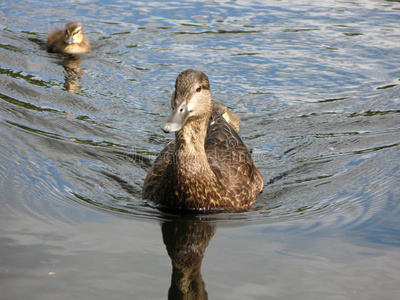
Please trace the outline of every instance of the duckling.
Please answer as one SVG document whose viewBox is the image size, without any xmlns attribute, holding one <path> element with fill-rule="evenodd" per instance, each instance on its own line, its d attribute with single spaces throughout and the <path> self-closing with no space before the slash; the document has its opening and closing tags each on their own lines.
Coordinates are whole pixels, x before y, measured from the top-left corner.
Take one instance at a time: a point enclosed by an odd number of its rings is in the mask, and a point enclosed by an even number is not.
<svg viewBox="0 0 400 300">
<path fill-rule="evenodd" d="M 213 102 L 213 108 L 218 111 L 227 122 L 234 128 L 237 133 L 239 133 L 240 129 L 241 121 L 238 115 L 233 112 L 229 110 L 227 106 L 220 102 Z"/>
<path fill-rule="evenodd" d="M 89 40 L 86 36 L 82 31 L 82 27 L 81 23 L 77 22 L 71 22 L 66 24 L 65 30 L 61 29 L 56 29 L 48 35 L 46 46 L 46 51 L 53 53 L 78 54 L 86 53 L 90 51 L 90 44 Z"/>
<path fill-rule="evenodd" d="M 186 70 L 178 75 L 175 85 L 175 91 L 172 98 L 172 114 L 162 126 L 162 130 L 167 133 L 175 133 L 175 139 L 168 143 L 156 159 L 145 179 L 142 193 L 142 197 L 151 205 L 163 210 L 191 210 L 208 212 L 209 211 L 232 210 L 237 211 L 246 210 L 252 206 L 263 189 L 263 180 L 261 174 L 254 164 L 249 150 L 242 141 L 235 130 L 214 106 L 208 78 L 203 72 L 192 70 Z"/>
</svg>

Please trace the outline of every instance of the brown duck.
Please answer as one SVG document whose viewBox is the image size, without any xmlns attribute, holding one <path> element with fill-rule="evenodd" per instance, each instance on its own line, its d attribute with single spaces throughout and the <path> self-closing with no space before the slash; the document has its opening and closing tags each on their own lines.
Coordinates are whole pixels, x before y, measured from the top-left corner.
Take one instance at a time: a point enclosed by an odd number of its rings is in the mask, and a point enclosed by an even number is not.
<svg viewBox="0 0 400 300">
<path fill-rule="evenodd" d="M 90 51 L 90 43 L 88 38 L 84 35 L 82 31 L 82 27 L 81 23 L 77 22 L 71 22 L 66 25 L 65 30 L 61 29 L 56 29 L 48 35 L 46 46 L 46 51 L 53 53 L 78 54 L 86 53 Z"/>
<path fill-rule="evenodd" d="M 175 132 L 175 139 L 168 143 L 164 149 L 156 159 L 145 180 L 143 188 L 143 197 L 151 205 L 163 210 L 175 209 L 208 211 L 213 210 L 244 210 L 250 208 L 263 188 L 263 180 L 251 157 L 249 149 L 245 146 L 235 130 L 220 113 L 220 109 L 213 104 L 212 96 L 208 79 L 204 73 L 192 70 L 185 70 L 176 78 L 175 89 L 171 103 L 173 111 L 171 115 L 162 126 L 164 132 Z"/>
</svg>

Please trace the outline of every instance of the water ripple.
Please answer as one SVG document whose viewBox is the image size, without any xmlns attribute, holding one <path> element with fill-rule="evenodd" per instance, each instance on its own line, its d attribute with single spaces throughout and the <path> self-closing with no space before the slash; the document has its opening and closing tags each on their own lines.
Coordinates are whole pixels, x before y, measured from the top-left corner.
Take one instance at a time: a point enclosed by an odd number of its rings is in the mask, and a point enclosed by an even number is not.
<svg viewBox="0 0 400 300">
<path fill-rule="evenodd" d="M 0 93 L 2 190 L 17 202 L 5 201 L 15 213 L 28 213 L 46 222 L 74 222 L 72 217 L 61 214 L 57 206 L 83 214 L 91 209 L 134 219 L 164 220 L 168 216 L 148 207 L 141 199 L 141 186 L 152 161 L 171 137 L 162 134 L 158 126 L 168 115 L 169 101 L 177 74 L 187 68 L 196 68 L 208 73 L 215 99 L 228 104 L 242 119 L 242 138 L 249 146 L 266 182 L 264 190 L 254 208 L 247 212 L 236 214 L 227 213 L 197 216 L 229 226 L 233 224 L 307 224 L 309 230 L 340 227 L 356 228 L 381 219 L 398 193 L 399 113 L 399 72 L 393 62 L 400 59 L 397 42 L 398 34 L 393 25 L 398 18 L 394 13 L 398 6 L 396 2 L 374 3 L 367 1 L 364 6 L 349 3 L 323 4 L 317 7 L 308 3 L 298 4 L 278 2 L 265 4 L 253 1 L 168 3 L 164 2 L 136 3 L 117 3 L 111 10 L 107 3 L 60 7 L 52 3 L 44 10 L 33 1 L 31 10 L 26 14 L 25 2 L 14 1 L 12 5 L 4 3 L 0 5 L 8 17 L 0 16 L 5 24 L 0 34 Z M 43 48 L 47 32 L 60 23 L 59 15 L 75 17 L 82 13 L 86 32 L 93 41 L 93 51 L 77 60 L 45 52 Z"/>
</svg>

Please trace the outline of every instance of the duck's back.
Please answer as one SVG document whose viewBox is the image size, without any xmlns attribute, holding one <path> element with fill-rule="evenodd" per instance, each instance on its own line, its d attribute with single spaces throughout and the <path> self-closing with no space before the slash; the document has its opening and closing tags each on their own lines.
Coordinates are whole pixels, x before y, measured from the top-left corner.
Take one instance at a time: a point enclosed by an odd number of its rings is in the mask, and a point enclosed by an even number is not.
<svg viewBox="0 0 400 300">
<path fill-rule="evenodd" d="M 236 206 L 247 208 L 252 205 L 263 188 L 263 180 L 251 157 L 251 153 L 232 126 L 217 112 L 213 111 L 210 122 L 205 143 L 205 147 L 209 164 L 213 172 L 231 197 L 231 201 L 236 202 Z"/>
<path fill-rule="evenodd" d="M 220 184 L 219 186 L 218 197 L 221 204 L 215 208 L 243 209 L 247 209 L 255 202 L 256 198 L 262 190 L 263 186 L 263 180 L 261 174 L 255 166 L 250 154 L 249 150 L 244 144 L 236 132 L 221 115 L 218 111 L 214 110 L 210 119 L 205 142 L 205 148 L 209 165 L 215 176 Z M 153 204 L 164 206 L 163 202 L 170 203 L 174 202 L 173 197 L 174 197 L 176 181 L 174 172 L 175 156 L 175 140 L 172 140 L 164 149 L 157 158 L 152 167 L 145 180 L 143 192 L 143 198 L 150 200 Z M 206 200 L 208 199 L 199 199 L 199 203 Z"/>
</svg>

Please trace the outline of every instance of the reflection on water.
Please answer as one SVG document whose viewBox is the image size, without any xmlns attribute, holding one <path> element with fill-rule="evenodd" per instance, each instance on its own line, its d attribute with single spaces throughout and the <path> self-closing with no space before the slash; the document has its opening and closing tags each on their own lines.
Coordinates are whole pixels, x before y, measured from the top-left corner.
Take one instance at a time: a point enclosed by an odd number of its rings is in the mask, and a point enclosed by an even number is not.
<svg viewBox="0 0 400 300">
<path fill-rule="evenodd" d="M 77 93 L 81 90 L 82 86 L 82 82 L 81 78 L 83 74 L 83 70 L 84 69 L 80 68 L 81 58 L 78 56 L 68 56 L 63 60 L 62 65 L 65 71 L 65 80 L 64 85 L 63 85 L 66 90 L 73 93 Z"/>
<path fill-rule="evenodd" d="M 176 218 L 162 223 L 162 228 L 163 240 L 167 248 L 168 254 L 171 259 L 173 269 L 171 277 L 171 286 L 168 293 L 168 299 L 208 299 L 208 297 L 202 277 L 201 272 L 201 266 L 205 251 L 215 231 L 215 226 L 209 224 L 195 219 Z"/>
<path fill-rule="evenodd" d="M 0 212 L 10 217 L 0 219 L 0 241 L 4 241 L 9 273 L 0 267 L 0 299 L 3 279 L 18 286 L 21 278 L 28 280 L 35 291 L 41 290 L 39 273 L 25 273 L 30 260 L 42 261 L 51 272 L 55 261 L 62 261 L 66 277 L 55 279 L 57 290 L 77 274 L 94 279 L 93 287 L 104 286 L 103 275 L 111 264 L 114 275 L 125 271 L 124 284 L 115 279 L 109 291 L 127 292 L 138 279 L 141 299 L 154 290 L 154 299 L 160 299 L 168 287 L 160 285 L 170 274 L 170 264 L 157 229 L 147 234 L 137 229 L 145 223 L 158 225 L 162 221 L 164 240 L 173 265 L 171 295 L 195 293 L 226 296 L 229 291 L 244 293 L 242 299 L 264 298 L 269 294 L 273 299 L 350 298 L 376 284 L 376 295 L 396 295 L 388 284 L 399 280 L 398 270 L 391 267 L 399 247 L 400 145 L 400 79 L 397 23 L 400 5 L 398 1 L 321 2 L 309 1 L 217 1 L 149 2 L 87 1 L 62 3 L 18 0 L 0 3 Z M 162 133 L 159 127 L 168 115 L 175 77 L 186 68 L 198 69 L 208 74 L 215 100 L 226 104 L 242 119 L 241 134 L 264 178 L 264 191 L 251 211 L 236 214 L 226 213 L 209 216 L 207 222 L 196 216 L 191 220 L 172 220 L 169 216 L 147 206 L 141 199 L 142 184 L 152 162 L 171 137 Z M 87 34 L 92 42 L 92 52 L 76 57 L 47 53 L 43 46 L 48 32 L 67 17 L 84 22 Z M 90 245 L 103 259 L 104 268 L 94 262 L 78 270 Z M 146 262 L 146 276 L 137 271 L 132 281 L 131 265 L 109 263 L 117 257 L 122 261 Z M 75 245 L 68 231 L 84 224 L 93 226 Z M 229 267 L 218 267 L 229 254 L 221 240 L 243 251 L 239 258 L 229 257 Z M 214 231 L 214 223 L 220 228 L 207 249 L 207 259 L 200 274 L 201 259 Z M 107 252 L 120 248 L 125 241 L 134 241 L 127 251 L 114 256 Z M 94 295 L 73 283 L 75 295 L 89 299 Z M 358 260 L 342 269 L 342 257 L 354 257 Z M 65 222 L 72 225 L 62 237 L 52 232 L 64 228 Z M 92 241 L 113 240 L 112 250 Z M 40 254 L 47 243 L 49 248 L 50 263 Z M 65 256 L 51 256 L 54 249 L 63 249 Z M 288 286 L 296 287 L 292 298 L 285 294 Z M 290 275 L 293 263 L 300 276 Z M 19 259 L 18 249 L 26 253 L 25 260 Z M 268 262 L 276 272 L 271 271 L 260 262 Z M 336 287 L 323 285 L 338 279 Z M 319 294 L 312 294 L 314 286 L 321 287 Z M 104 239 L 103 233 L 108 227 L 113 229 Z M 88 219 L 88 210 L 98 217 Z M 337 286 L 349 285 L 340 293 Z M 297 253 L 313 253 L 300 258 Z M 361 281 L 356 274 L 367 274 Z M 336 270 L 334 277 L 326 270 Z"/>
</svg>

